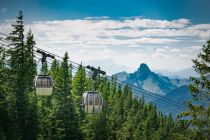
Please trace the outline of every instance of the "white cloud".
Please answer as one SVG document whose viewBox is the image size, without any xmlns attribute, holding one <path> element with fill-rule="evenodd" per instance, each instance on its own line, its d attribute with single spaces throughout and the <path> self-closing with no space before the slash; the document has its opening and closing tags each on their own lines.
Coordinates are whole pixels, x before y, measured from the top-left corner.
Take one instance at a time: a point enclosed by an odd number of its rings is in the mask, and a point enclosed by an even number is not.
<svg viewBox="0 0 210 140">
<path fill-rule="evenodd" d="M 173 48 L 169 51 L 174 52 L 180 52 L 182 50 L 175 48 Z"/>
<path fill-rule="evenodd" d="M 131 72 L 138 68 L 140 63 L 146 63 L 154 69 L 164 69 L 168 71 L 174 71 L 193 66 L 192 65 L 191 59 L 196 57 L 200 51 L 202 44 L 202 40 L 206 40 L 210 38 L 210 24 L 200 24 L 194 25 L 187 19 L 181 19 L 169 21 L 167 20 L 163 20 L 145 19 L 140 17 L 132 18 L 126 18 L 119 20 L 113 20 L 107 17 L 97 17 L 93 18 L 89 18 L 74 20 L 36 21 L 30 24 L 25 25 L 27 32 L 30 28 L 35 35 L 36 46 L 42 48 L 61 56 L 68 50 L 70 57 L 73 61 L 79 62 L 83 61 L 85 64 L 97 62 L 98 65 L 101 62 L 102 67 L 106 70 L 110 72 L 120 68 L 124 68 L 124 70 Z M 1 32 L 8 33 L 11 31 L 10 23 L 7 22 L 0 24 L 0 28 Z M 109 66 L 103 62 L 108 61 L 117 64 L 113 66 Z"/>
<path fill-rule="evenodd" d="M 188 28 L 190 29 L 199 30 L 197 29 L 204 30 L 210 30 L 210 24 L 197 24 L 199 25 L 194 25 Z"/>
<path fill-rule="evenodd" d="M 157 47 L 156 52 L 163 52 L 163 53 L 167 52 L 167 50 L 163 48 L 158 48 Z"/>
<path fill-rule="evenodd" d="M 4 23 L 0 24 L 0 32 L 2 32 L 6 34 L 9 34 L 12 30 L 12 28 L 10 24 L 8 23 Z"/>
<path fill-rule="evenodd" d="M 182 19 L 170 21 L 164 20 L 159 20 L 145 19 L 137 18 L 133 20 L 126 20 L 124 21 L 125 25 L 124 27 L 142 28 L 181 28 L 186 27 L 189 23 L 190 25 L 190 21 L 186 19 Z"/>
</svg>

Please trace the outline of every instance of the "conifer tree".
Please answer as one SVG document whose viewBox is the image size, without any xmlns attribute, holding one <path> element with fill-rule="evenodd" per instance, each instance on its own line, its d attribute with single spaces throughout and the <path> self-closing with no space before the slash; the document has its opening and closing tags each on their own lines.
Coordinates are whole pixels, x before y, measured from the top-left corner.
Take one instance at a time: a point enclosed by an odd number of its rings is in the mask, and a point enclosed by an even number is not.
<svg viewBox="0 0 210 140">
<path fill-rule="evenodd" d="M 57 87 L 58 88 L 57 90 L 59 95 L 57 97 L 57 111 L 55 115 L 56 121 L 56 129 L 58 136 L 62 139 L 68 140 L 71 139 L 80 139 L 82 138 L 80 132 L 78 116 L 76 113 L 75 105 L 73 99 L 73 97 L 71 91 L 71 80 L 72 76 L 71 74 L 71 70 L 68 63 L 68 55 L 66 52 L 65 55 L 63 59 L 63 61 L 59 70 L 59 81 Z"/>
<path fill-rule="evenodd" d="M 35 76 L 37 73 L 36 66 L 37 68 L 36 61 L 34 59 L 35 56 L 33 50 L 36 43 L 35 44 L 34 37 L 31 30 L 29 30 L 29 31 L 26 38 L 25 49 L 25 63 L 26 71 L 24 71 L 28 73 L 25 73 L 26 77 L 27 77 L 26 82 L 27 91 L 30 92 L 33 90 L 33 85 L 32 87 L 35 77 Z"/>
<path fill-rule="evenodd" d="M 44 97 L 39 97 L 35 95 L 31 84 L 36 73 L 36 64 L 34 60 L 33 48 L 35 44 L 32 32 L 30 30 L 24 43 L 22 11 L 17 18 L 17 23 L 13 25 L 14 29 L 8 39 L 11 41 L 14 48 L 6 51 L 0 47 L 0 135 L 0 139 L 31 139 L 63 140 L 74 139 L 115 139 L 132 139 L 136 140 L 143 139 L 167 140 L 174 139 L 191 139 L 191 135 L 195 135 L 194 139 L 208 139 L 209 133 L 209 105 L 204 105 L 201 107 L 196 104 L 190 103 L 188 112 L 183 115 L 191 115 L 191 123 L 195 129 L 196 133 L 188 129 L 188 125 L 184 122 L 175 122 L 172 117 L 164 115 L 158 111 L 155 105 L 145 102 L 143 96 L 141 100 L 134 96 L 129 85 L 124 86 L 118 85 L 117 77 L 113 76 L 111 79 L 98 77 L 96 81 L 96 87 L 103 97 L 104 101 L 104 105 L 101 113 L 97 114 L 85 114 L 80 106 L 83 93 L 87 90 L 92 90 L 93 85 L 93 81 L 81 65 L 73 79 L 72 70 L 73 66 L 68 64 L 68 54 L 66 53 L 61 64 L 56 60 L 53 61 L 49 73 L 54 82 L 54 87 L 52 96 Z M 192 91 L 197 91 L 192 95 L 200 101 L 206 101 L 205 104 L 209 103 L 209 47 L 210 41 L 208 41 L 198 59 L 194 60 L 196 70 L 202 74 L 200 79 L 193 78 L 194 83 L 191 86 Z M 47 63 L 43 63 L 42 72 L 48 74 Z M 83 133 L 79 130 L 82 126 Z"/>
<path fill-rule="evenodd" d="M 33 90 L 33 83 L 37 72 L 36 70 L 37 66 L 36 65 L 36 61 L 34 60 L 34 56 L 33 49 L 35 45 L 35 42 L 31 30 L 29 30 L 29 31 L 26 38 L 25 49 L 25 64 L 24 64 L 26 71 L 25 70 L 26 80 L 26 85 L 27 111 L 26 117 L 28 121 L 27 125 L 28 131 L 28 138 L 32 140 L 33 138 L 34 140 L 37 138 L 38 130 L 38 125 L 37 106 L 37 97 L 34 91 Z"/>
<path fill-rule="evenodd" d="M 60 66 L 58 65 L 60 65 L 58 60 L 54 59 L 56 60 L 53 60 L 50 71 L 49 70 L 49 75 L 52 76 L 52 77 L 54 80 L 55 83 L 57 81 L 55 80 L 57 75 L 58 75 Z"/>
<path fill-rule="evenodd" d="M 17 127 L 15 121 L 14 114 L 15 116 L 15 103 L 14 101 L 15 97 L 13 91 L 13 89 L 9 86 L 12 86 L 14 83 L 14 74 L 12 74 L 13 72 L 8 66 L 7 68 L 8 63 L 7 58 L 8 60 L 7 54 L 8 56 L 6 49 L 0 48 L 0 119 L 0 127 L 1 135 L 0 139 L 15 139 L 15 138 L 17 134 Z"/>
<path fill-rule="evenodd" d="M 196 78 L 192 77 L 191 79 L 193 82 L 189 87 L 190 90 L 193 97 L 193 100 L 188 102 L 188 110 L 180 114 L 178 117 L 189 116 L 189 123 L 195 131 L 196 133 L 195 139 L 210 139 L 210 39 L 202 48 L 202 49 L 201 53 L 199 53 L 197 58 L 193 59 L 194 67 L 195 71 L 200 74 L 200 78 Z"/>
<path fill-rule="evenodd" d="M 17 128 L 17 132 L 16 137 L 18 139 L 32 139 L 32 136 L 35 140 L 36 138 L 36 130 L 37 132 L 36 123 L 37 125 L 36 118 L 36 101 L 35 97 L 32 93 L 33 87 L 33 81 L 35 77 L 36 71 L 36 66 L 35 62 L 33 58 L 33 47 L 35 44 L 31 30 L 28 34 L 26 44 L 24 41 L 24 33 L 23 16 L 21 11 L 20 11 L 15 24 L 12 25 L 13 29 L 13 30 L 10 35 L 7 39 L 12 43 L 10 45 L 14 46 L 8 50 L 8 63 L 7 68 L 13 73 L 10 73 L 10 77 L 12 77 L 12 81 L 9 82 L 11 91 L 15 96 L 13 98 L 15 114 L 13 119 L 15 120 Z M 30 128 L 30 130 L 26 131 L 26 130 Z"/>
<path fill-rule="evenodd" d="M 83 95 L 85 88 L 85 84 L 84 86 L 85 82 L 85 71 L 83 67 L 81 66 L 83 65 L 80 65 L 76 74 L 73 79 L 72 86 L 72 93 L 75 97 L 77 102 L 79 102 L 81 98 L 82 94 Z"/>
<path fill-rule="evenodd" d="M 77 72 L 76 73 L 73 79 L 72 84 L 72 91 L 73 97 L 75 101 L 77 112 L 80 116 L 79 115 L 80 121 L 81 123 L 84 119 L 84 115 L 85 117 L 84 110 L 83 112 L 81 104 L 82 98 L 82 96 L 85 91 L 86 85 L 87 84 L 86 81 L 86 77 L 85 70 L 82 65 L 80 65 Z"/>
<path fill-rule="evenodd" d="M 20 11 L 18 17 L 17 15 L 16 24 L 12 24 L 13 30 L 8 39 L 13 43 L 10 44 L 14 46 L 14 48 L 12 49 L 10 49 L 9 53 L 11 54 L 10 63 L 11 69 L 13 69 L 14 70 L 16 75 L 16 79 L 14 82 L 15 84 L 13 88 L 14 88 L 14 90 L 16 98 L 16 110 L 17 112 L 16 117 L 16 121 L 19 133 L 19 136 L 16 137 L 19 139 L 27 139 L 28 134 L 26 130 L 27 130 L 27 120 L 26 115 L 27 111 L 27 107 L 26 90 L 26 80 L 25 69 L 26 71 L 25 62 L 25 54 L 24 35 L 24 31 L 23 18 L 22 11 Z"/>
</svg>

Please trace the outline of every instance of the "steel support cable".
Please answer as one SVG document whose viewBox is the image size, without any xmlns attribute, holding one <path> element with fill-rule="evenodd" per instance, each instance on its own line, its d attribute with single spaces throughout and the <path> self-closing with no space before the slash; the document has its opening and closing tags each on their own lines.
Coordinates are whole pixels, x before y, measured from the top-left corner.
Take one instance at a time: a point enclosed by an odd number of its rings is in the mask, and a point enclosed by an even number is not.
<svg viewBox="0 0 210 140">
<path fill-rule="evenodd" d="M 156 94 L 153 93 L 140 88 L 136 86 L 125 82 L 118 79 L 116 80 L 120 82 L 120 83 L 124 83 L 127 84 L 132 87 L 137 88 L 141 91 L 138 92 L 144 92 L 144 94 L 150 94 L 150 96 L 157 96 L 159 100 L 160 99 L 162 100 L 167 99 L 165 100 L 170 100 L 170 104 L 172 102 L 176 103 L 173 105 L 177 106 L 177 105 L 181 107 L 183 109 L 185 109 L 185 106 L 181 103 L 170 99 L 160 95 Z M 73 63 L 72 62 L 77 65 L 82 65 L 77 63 L 76 62 L 70 61 L 69 61 L 69 62 Z M 63 58 L 61 56 L 55 55 L 56 57 Z M 104 75 L 108 78 L 109 78 L 112 76 Z M 41 50 L 46 52 L 49 53 L 49 52 L 42 49 Z M 51 53 L 49 54 L 53 55 L 55 54 Z M 37 47 L 35 47 L 38 49 L 41 49 Z M 85 68 L 87 67 L 82 66 Z M 160 98 L 165 98 L 163 99 Z"/>
<path fill-rule="evenodd" d="M 182 111 L 175 106 L 174 109 L 169 102 L 169 104 L 165 102 L 164 103 L 164 99 L 163 101 L 155 102 L 154 101 L 154 99 L 158 99 L 156 97 L 148 96 L 146 93 L 145 96 L 143 93 L 140 93 L 140 94 L 144 95 L 145 98 L 146 99 L 148 99 L 155 103 L 155 104 L 159 105 L 163 107 L 165 107 L 169 109 L 169 108 L 174 111 L 178 113 L 179 113 Z M 72 70 L 75 70 L 74 74 L 75 72 L 75 75 L 78 70 L 78 68 L 76 67 L 72 67 Z M 51 58 L 51 63 L 49 62 L 46 62 L 51 65 L 52 64 L 52 60 Z M 139 93 L 138 91 L 136 90 L 134 90 L 135 93 L 137 91 Z M 116 84 L 120 85 L 122 84 L 118 83 Z M 111 82 L 109 78 L 108 80 Z M 62 62 L 61 60 L 60 62 Z M 87 71 L 86 72 L 87 74 Z"/>
<path fill-rule="evenodd" d="M 118 79 L 116 80 L 120 82 L 120 83 L 127 84 L 132 87 L 135 88 L 139 89 L 140 91 L 138 92 L 144 92 L 144 94 L 150 94 L 148 95 L 155 97 L 153 96 L 157 96 L 158 99 L 164 100 L 165 98 L 165 100 L 169 100 L 172 101 L 168 103 L 172 104 L 170 103 L 173 102 L 175 102 L 174 106 L 178 106 L 177 105 L 183 109 L 185 109 L 185 106 L 180 103 L 165 97 L 160 95 L 156 94 L 153 93 L 140 88 L 136 86 L 125 82 Z M 106 75 L 104 75 L 109 79 L 111 76 Z M 75 62 L 74 63 L 74 64 L 79 65 L 81 65 Z M 62 57 L 55 55 L 56 56 L 60 58 L 62 58 Z M 54 55 L 52 52 L 51 55 Z M 85 68 L 87 67 L 82 66 Z M 36 48 L 40 49 L 37 47 L 36 47 Z M 44 51 L 46 50 L 41 50 Z M 48 53 L 47 50 L 46 52 Z M 68 61 L 71 62 L 73 61 Z M 164 99 L 162 99 L 163 97 Z"/>
<path fill-rule="evenodd" d="M 125 85 L 126 84 L 136 89 L 135 90 L 135 91 L 140 92 L 146 95 L 153 96 L 153 98 L 156 98 L 154 96 L 156 96 L 157 99 L 161 99 L 163 102 L 163 100 L 169 103 L 175 105 L 173 106 L 177 107 L 177 105 L 183 109 L 185 109 L 185 107 L 179 104 L 177 104 L 177 102 L 173 100 L 170 101 L 173 101 L 171 102 L 166 101 L 170 99 L 164 97 L 160 95 L 155 94 L 142 89 L 138 87 L 133 85 L 120 80 L 116 80 L 121 82 L 120 83 L 120 84 L 124 84 Z M 81 65 L 75 62 L 73 62 L 74 64 L 79 65 Z M 46 52 L 48 53 L 50 53 L 42 49 L 41 50 Z M 56 54 L 57 57 L 61 58 L 63 57 L 61 57 L 57 55 Z M 105 75 L 108 77 L 109 80 L 110 76 Z M 55 54 L 51 53 L 49 54 L 53 55 Z M 176 104 L 171 103 L 174 102 L 176 102 Z M 36 47 L 34 48 L 41 49 L 37 47 Z M 72 64 L 72 61 L 68 61 L 71 62 Z M 136 90 L 137 88 L 138 90 L 139 91 Z M 163 98 L 165 99 L 162 99 Z"/>
<path fill-rule="evenodd" d="M 121 82 L 119 83 L 123 83 L 127 84 L 132 87 L 139 88 L 137 89 L 142 90 L 138 92 L 144 92 L 144 94 L 151 94 L 150 97 L 152 95 L 160 97 L 157 99 L 164 98 L 166 100 L 170 100 L 170 105 L 172 101 L 173 102 L 176 103 L 173 105 L 177 106 L 177 105 L 183 108 L 185 108 L 185 105 L 184 104 L 173 100 L 160 95 L 156 94 L 153 93 L 140 88 L 136 86 L 125 82 L 118 79 L 116 80 Z M 64 58 L 58 55 L 56 55 L 52 53 L 45 50 L 41 49 L 37 47 L 33 47 L 39 49 L 50 54 L 60 58 Z M 67 60 L 70 62 L 77 65 L 82 65 L 80 64 L 79 64 L 73 61 Z M 1 33 L 0 34 L 2 34 L 8 37 L 8 35 Z M 109 78 L 111 76 L 105 75 Z M 82 67 L 87 68 L 85 66 Z"/>
<path fill-rule="evenodd" d="M 34 56 L 37 62 L 38 61 L 41 59 L 42 55 L 38 53 L 37 52 Z M 0 47 L 5 48 L 3 49 L 9 50 L 4 47 L 9 47 L 6 45 L 2 46 L 1 44 Z M 52 64 L 53 59 L 51 59 L 51 63 L 47 62 L 48 64 Z M 72 70 L 79 70 L 74 68 L 78 68 L 76 67 L 74 67 L 73 65 L 74 69 L 72 68 Z M 60 62 L 63 62 L 61 61 L 57 60 Z M 38 57 L 39 55 L 41 57 Z M 36 56 L 37 54 L 38 56 Z"/>
<path fill-rule="evenodd" d="M 180 103 L 173 100 L 173 102 L 172 102 L 163 96 L 156 94 L 153 93 L 145 90 L 143 90 L 140 88 L 136 86 L 134 86 L 131 84 L 125 83 L 127 82 L 121 81 L 119 82 L 120 84 L 125 86 L 127 84 L 132 87 L 131 88 L 131 89 L 141 93 L 144 95 L 148 95 L 157 99 L 160 100 L 164 101 L 177 107 L 182 109 L 186 109 L 185 106 L 181 105 L 183 104 L 178 104 Z M 176 104 L 173 103 L 176 102 Z"/>
<path fill-rule="evenodd" d="M 144 94 L 140 93 L 141 94 L 145 96 L 144 97 L 147 99 L 149 99 L 155 103 L 155 104 L 159 104 L 161 106 L 165 107 L 169 109 L 169 108 L 174 111 L 178 113 L 182 112 L 181 111 L 181 110 L 176 107 L 178 106 L 172 107 L 171 104 L 169 104 L 163 101 L 155 102 L 153 100 L 158 98 L 154 97 L 153 97 L 146 94 L 144 95 Z M 120 85 L 122 84 L 118 83 L 116 84 Z M 109 82 L 111 82 L 110 79 L 109 80 L 108 78 Z M 134 91 L 137 91 L 139 93 L 137 90 Z M 78 70 L 77 68 L 76 70 Z"/>
<path fill-rule="evenodd" d="M 156 104 L 167 108 L 168 109 L 170 109 L 178 113 L 182 111 L 178 110 L 177 111 L 177 107 L 176 109 L 171 106 L 170 104 L 166 104 L 163 100 L 163 102 L 158 101 L 160 102 L 155 102 L 152 100 L 157 98 L 150 96 L 149 97 L 146 93 L 145 95 L 142 93 L 140 93 L 140 94 L 144 95 L 145 99 L 148 99 L 152 101 Z M 72 73 L 76 73 L 78 71 L 78 67 L 72 67 Z M 41 59 L 35 55 L 39 55 L 40 57 L 42 56 L 38 53 L 37 53 L 34 55 L 37 60 Z M 46 63 L 51 64 L 52 64 L 53 59 L 51 59 L 51 63 L 49 62 Z M 116 84 L 120 85 L 122 84 L 118 83 Z M 137 91 L 138 93 L 140 92 L 136 90 L 134 91 Z M 106 79 L 109 80 L 111 82 L 110 80 L 112 79 Z M 63 61 L 57 60 L 61 62 Z M 8 47 L 7 45 L 6 47 Z M 87 71 L 86 72 L 87 74 Z"/>
<path fill-rule="evenodd" d="M 73 68 L 79 69 L 79 67 L 74 65 L 71 63 L 69 64 L 71 64 Z M 33 52 L 40 56 L 43 56 L 35 51 Z M 58 62 L 62 63 L 63 61 L 56 59 Z M 50 60 L 53 62 L 54 59 L 50 58 L 47 59 Z"/>
<path fill-rule="evenodd" d="M 172 110 L 177 113 L 180 113 L 181 111 L 181 110 L 175 107 L 174 109 L 170 104 L 167 104 L 163 101 L 164 102 L 160 101 L 159 102 L 155 102 L 155 103 L 157 106 L 161 106 L 167 108 L 168 110 Z M 149 96 L 147 94 L 144 96 L 146 100 L 147 99 L 152 101 L 157 98 Z M 78 69 L 77 67 L 72 67 L 72 73 L 75 74 L 77 73 Z M 50 59 L 51 63 L 48 61 L 46 62 L 50 65 L 52 65 L 52 58 L 51 61 Z M 122 85 L 120 83 L 117 84 Z M 144 95 L 141 93 L 140 93 L 140 94 Z M 111 82 L 109 79 L 108 80 Z M 87 74 L 87 71 L 86 72 Z"/>
<path fill-rule="evenodd" d="M 136 88 L 132 90 L 134 90 L 139 93 L 144 95 L 145 96 L 146 95 L 154 97 L 152 98 L 160 99 L 165 102 L 167 102 L 168 99 L 168 98 L 165 99 L 167 100 L 161 99 L 165 97 L 149 92 L 138 87 L 131 84 L 127 83 L 123 81 L 117 80 L 120 81 L 119 84 L 124 84 L 124 85 L 128 84 L 130 86 Z M 177 107 L 177 105 L 180 106 L 179 104 L 174 104 L 172 102 L 168 102 L 171 106 L 172 103 L 174 106 L 175 107 Z M 79 64 L 74 62 L 74 64 L 81 65 Z M 181 108 L 184 109 L 186 108 L 182 106 Z M 108 77 L 109 80 L 110 76 L 105 75 Z M 46 51 L 42 49 L 42 51 L 48 52 Z M 59 56 L 57 56 L 60 58 L 63 58 Z M 52 52 L 51 55 L 54 55 Z M 155 95 L 156 95 L 156 97 L 152 96 Z M 40 49 L 38 47 L 35 48 Z M 177 102 L 175 101 L 171 100 L 174 102 Z M 73 61 L 68 61 L 71 62 Z M 142 93 L 143 92 L 145 93 Z"/>
</svg>

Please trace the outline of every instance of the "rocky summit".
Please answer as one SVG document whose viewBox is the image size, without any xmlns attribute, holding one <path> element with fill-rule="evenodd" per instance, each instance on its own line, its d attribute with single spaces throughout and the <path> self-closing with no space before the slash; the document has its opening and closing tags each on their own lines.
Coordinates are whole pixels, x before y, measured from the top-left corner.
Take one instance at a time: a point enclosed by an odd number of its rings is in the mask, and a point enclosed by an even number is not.
<svg viewBox="0 0 210 140">
<path fill-rule="evenodd" d="M 127 83 L 134 85 L 138 87 L 156 94 L 165 95 L 168 93 L 181 86 L 187 84 L 186 79 L 171 79 L 165 76 L 157 74 L 156 73 L 151 71 L 147 64 L 143 63 L 142 63 L 137 70 L 137 71 L 134 72 L 129 74 L 125 72 L 122 72 L 115 74 L 119 80 L 125 81 Z"/>
</svg>

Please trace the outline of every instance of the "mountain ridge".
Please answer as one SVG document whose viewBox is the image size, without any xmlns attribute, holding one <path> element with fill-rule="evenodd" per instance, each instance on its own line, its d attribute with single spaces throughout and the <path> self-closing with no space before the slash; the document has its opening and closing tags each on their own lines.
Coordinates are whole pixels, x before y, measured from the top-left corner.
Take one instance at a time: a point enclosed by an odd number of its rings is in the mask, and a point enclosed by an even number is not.
<svg viewBox="0 0 210 140">
<path fill-rule="evenodd" d="M 171 78 L 176 78 L 183 79 L 193 77 L 198 77 L 199 76 L 198 73 L 195 72 L 193 68 L 194 67 L 189 67 L 191 68 L 188 68 L 180 70 L 174 72 L 170 72 L 161 70 L 157 70 L 157 73 L 159 73 L 159 75 L 163 75 L 168 77 Z"/>
<path fill-rule="evenodd" d="M 185 78 L 180 79 L 178 78 L 170 78 L 166 76 L 151 71 L 147 65 L 143 63 L 144 64 L 140 64 L 140 66 L 135 72 L 131 73 L 123 72 L 119 72 L 113 76 L 117 76 L 117 79 L 129 84 L 137 87 L 141 89 L 137 90 L 136 89 L 132 87 L 133 93 L 139 97 L 140 97 L 145 94 L 137 91 L 139 91 L 142 89 L 146 90 L 146 92 L 149 91 L 147 94 L 147 98 L 145 98 L 146 103 L 147 102 L 151 102 L 155 104 L 156 104 L 158 109 L 165 114 L 168 114 L 168 112 L 172 113 L 173 117 L 175 118 L 178 113 L 172 109 L 170 108 L 170 104 L 159 105 L 161 104 L 158 102 L 163 102 L 163 101 L 162 97 L 167 99 L 169 100 L 173 100 L 175 104 L 178 103 L 184 103 L 184 101 L 191 99 L 190 90 L 189 92 L 188 86 L 190 82 L 190 80 Z M 161 95 L 154 98 L 153 97 L 155 96 L 152 94 L 156 94 Z M 180 111 L 179 113 L 183 111 L 177 108 L 175 109 Z"/>
<path fill-rule="evenodd" d="M 134 85 L 138 87 L 156 94 L 165 95 L 176 88 L 177 88 L 177 85 L 171 81 L 168 77 L 159 75 L 154 72 L 151 71 L 147 64 L 143 63 L 141 63 L 139 68 L 135 72 L 131 73 L 130 74 L 126 72 L 122 72 L 115 74 L 119 80 L 124 81 L 127 83 Z"/>
</svg>

